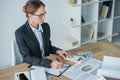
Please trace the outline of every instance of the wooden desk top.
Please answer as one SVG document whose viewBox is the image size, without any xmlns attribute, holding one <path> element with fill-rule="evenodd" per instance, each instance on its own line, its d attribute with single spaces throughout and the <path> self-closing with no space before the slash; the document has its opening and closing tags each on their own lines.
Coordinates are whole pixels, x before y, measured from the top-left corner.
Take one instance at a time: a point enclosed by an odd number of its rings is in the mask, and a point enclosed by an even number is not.
<svg viewBox="0 0 120 80">
<path fill-rule="evenodd" d="M 103 59 L 103 56 L 107 55 L 105 56 L 109 56 L 120 57 L 120 46 L 118 46 L 106 40 L 102 40 L 104 41 L 99 41 L 99 42 L 83 46 L 69 51 L 73 54 L 75 54 L 77 52 L 90 51 L 94 53 L 93 56 L 93 57 L 98 59 L 101 60 Z M 1 70 L 0 71 L 0 80 L 14 80 L 14 73 L 20 71 L 27 71 L 31 69 L 27 68 L 28 64 L 24 63 L 22 64 L 16 65 L 16 66 Z M 52 80 L 72 80 L 62 75 L 59 77 L 51 76 L 52 78 Z M 53 55 L 48 58 L 55 60 L 54 59 L 57 57 L 59 56 Z M 68 62 L 70 61 L 65 61 L 65 63 L 72 64 L 74 63 Z M 116 79 L 106 79 L 109 80 L 118 80 Z M 60 56 L 59 58 L 61 59 Z"/>
</svg>

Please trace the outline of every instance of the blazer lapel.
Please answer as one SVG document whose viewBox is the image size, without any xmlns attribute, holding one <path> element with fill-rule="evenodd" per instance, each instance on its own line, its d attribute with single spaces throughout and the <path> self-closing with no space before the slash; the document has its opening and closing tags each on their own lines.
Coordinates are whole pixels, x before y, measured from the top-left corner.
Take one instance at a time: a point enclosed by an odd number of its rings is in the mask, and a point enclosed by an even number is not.
<svg viewBox="0 0 120 80">
<path fill-rule="evenodd" d="M 43 40 L 44 52 L 45 50 L 45 33 L 43 29 L 42 36 Z M 40 26 L 45 27 L 43 25 Z"/>
<path fill-rule="evenodd" d="M 39 43 L 36 37 L 35 36 L 34 32 L 32 30 L 29 25 L 28 20 L 26 23 L 27 31 L 26 31 L 29 37 L 32 39 L 39 49 L 41 49 L 39 47 Z"/>
</svg>

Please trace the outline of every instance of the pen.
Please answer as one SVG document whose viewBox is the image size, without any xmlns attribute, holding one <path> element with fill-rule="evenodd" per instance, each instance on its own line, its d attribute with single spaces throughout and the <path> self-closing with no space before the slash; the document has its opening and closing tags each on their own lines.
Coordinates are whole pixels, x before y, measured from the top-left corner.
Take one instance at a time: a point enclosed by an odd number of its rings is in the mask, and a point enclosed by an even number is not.
<svg viewBox="0 0 120 80">
<path fill-rule="evenodd" d="M 77 62 L 78 61 L 82 60 L 82 57 L 78 58 Z"/>
<path fill-rule="evenodd" d="M 55 59 L 59 62 L 61 61 L 57 58 Z"/>
</svg>

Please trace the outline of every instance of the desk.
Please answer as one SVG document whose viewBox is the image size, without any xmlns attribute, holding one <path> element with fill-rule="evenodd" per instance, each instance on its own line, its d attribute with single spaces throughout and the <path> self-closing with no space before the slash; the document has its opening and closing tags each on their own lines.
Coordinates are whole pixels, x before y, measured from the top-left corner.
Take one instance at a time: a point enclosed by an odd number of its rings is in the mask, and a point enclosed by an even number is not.
<svg viewBox="0 0 120 80">
<path fill-rule="evenodd" d="M 120 57 L 120 46 L 118 46 L 106 40 L 102 40 L 104 41 L 99 41 L 95 43 L 83 46 L 69 51 L 74 54 L 77 52 L 90 51 L 94 53 L 93 56 L 93 57 L 98 59 L 101 60 L 102 60 L 104 55 L 109 56 Z M 16 66 L 1 70 L 0 71 L 0 80 L 14 80 L 14 73 L 20 71 L 27 71 L 31 69 L 27 68 L 28 64 L 24 63 L 22 64 L 16 65 Z M 62 75 L 59 77 L 51 76 L 52 78 L 52 80 L 72 80 Z M 55 55 L 51 55 L 53 56 L 50 56 L 47 58 L 54 59 L 59 56 Z M 68 61 L 64 61 L 64 62 L 70 64 L 74 64 Z M 109 80 L 117 80 L 115 79 L 106 79 Z"/>
</svg>

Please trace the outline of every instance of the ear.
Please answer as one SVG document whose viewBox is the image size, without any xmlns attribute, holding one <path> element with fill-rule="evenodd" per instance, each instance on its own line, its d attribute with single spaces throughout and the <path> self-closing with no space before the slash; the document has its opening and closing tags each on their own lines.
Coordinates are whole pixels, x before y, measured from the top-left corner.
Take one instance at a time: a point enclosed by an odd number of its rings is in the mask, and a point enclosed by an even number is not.
<svg viewBox="0 0 120 80">
<path fill-rule="evenodd" d="M 33 15 L 28 13 L 28 18 L 31 18 L 32 16 Z"/>
</svg>

